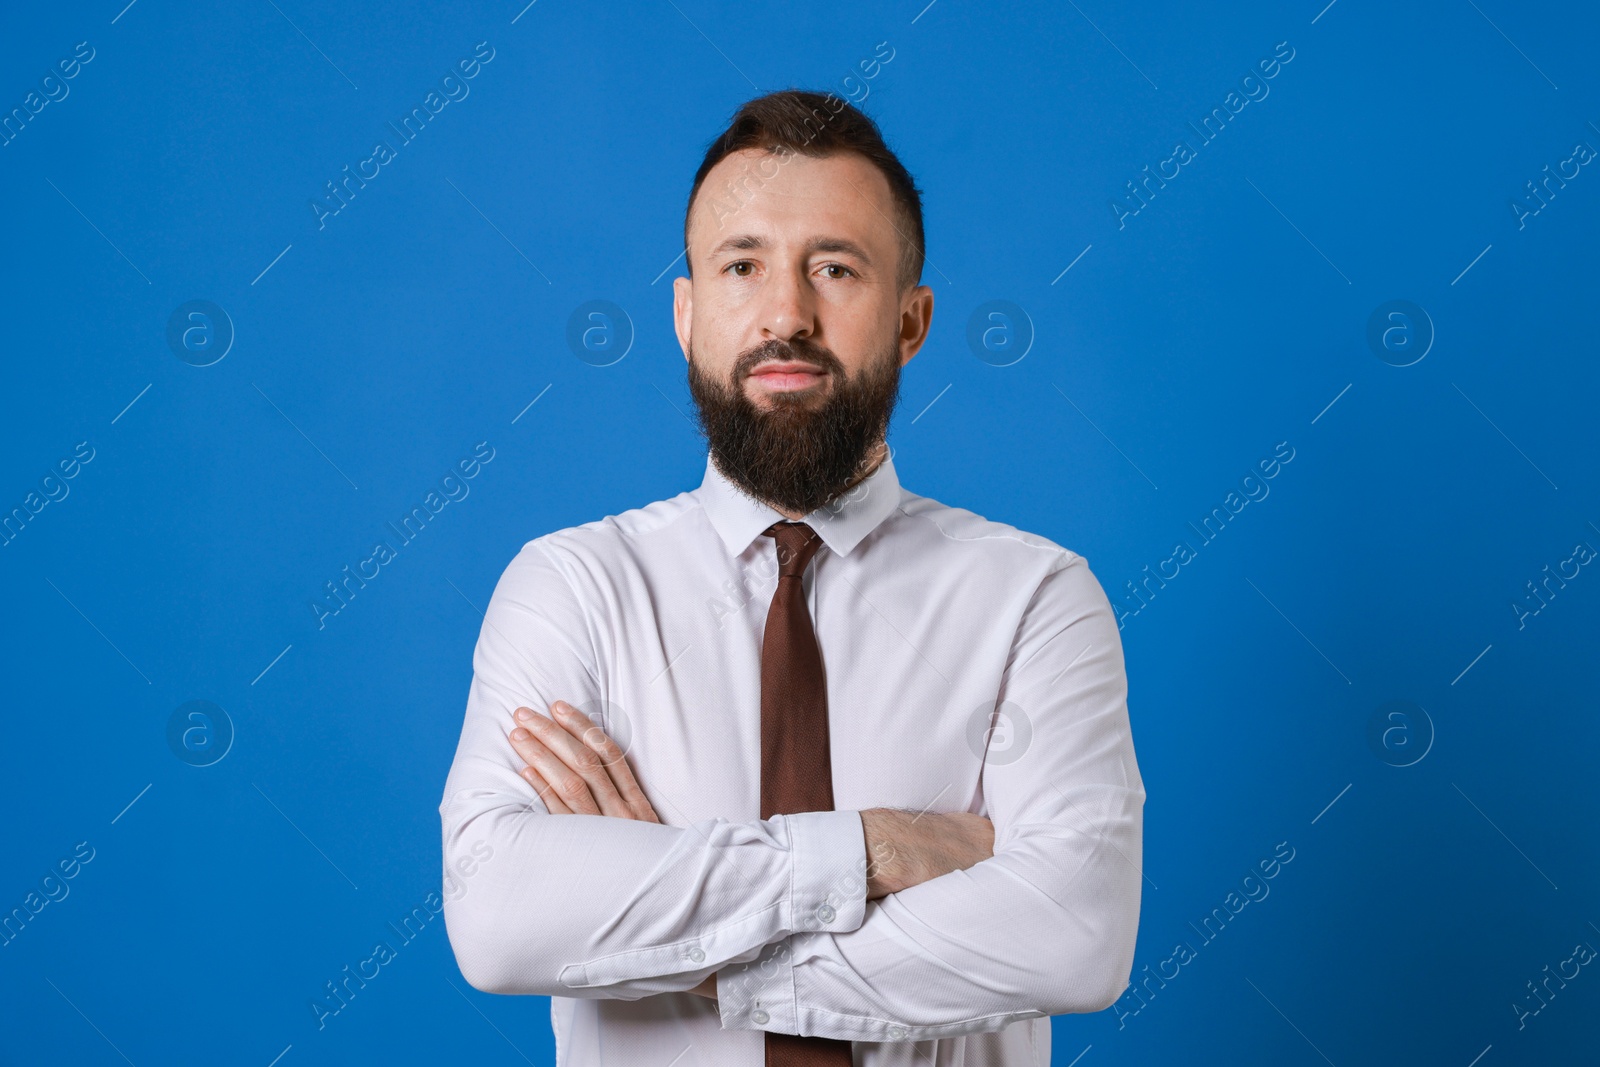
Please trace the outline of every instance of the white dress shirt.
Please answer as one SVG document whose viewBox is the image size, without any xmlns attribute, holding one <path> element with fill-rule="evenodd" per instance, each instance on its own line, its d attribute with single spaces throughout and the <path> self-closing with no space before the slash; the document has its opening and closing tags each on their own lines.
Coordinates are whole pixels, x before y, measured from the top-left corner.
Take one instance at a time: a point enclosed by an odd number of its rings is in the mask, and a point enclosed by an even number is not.
<svg viewBox="0 0 1600 1067">
<path fill-rule="evenodd" d="M 760 818 L 760 646 L 777 575 L 776 543 L 761 532 L 784 516 L 739 492 L 709 461 L 699 489 L 527 542 L 497 583 L 476 646 L 464 726 L 441 806 L 448 934 L 464 977 L 486 992 L 551 996 L 558 1067 L 762 1067 L 765 1030 L 853 1040 L 856 1067 L 1042 1065 L 1050 1061 L 1050 1015 L 1104 1010 L 1129 982 L 1140 904 L 1144 790 L 1130 735 L 1122 648 L 1111 605 L 1084 558 L 1046 539 L 902 489 L 891 457 L 843 498 L 805 518 L 823 541 L 802 579 L 826 671 L 834 810 Z M 526 780 L 508 738 L 519 705 L 546 714 L 557 698 L 580 708 L 621 745 L 661 824 L 598 816 L 550 814 Z M 993 858 L 868 903 L 861 810 L 876 807 L 984 814 L 995 826 Z M 716 973 L 717 1001 L 685 992 Z"/>
</svg>

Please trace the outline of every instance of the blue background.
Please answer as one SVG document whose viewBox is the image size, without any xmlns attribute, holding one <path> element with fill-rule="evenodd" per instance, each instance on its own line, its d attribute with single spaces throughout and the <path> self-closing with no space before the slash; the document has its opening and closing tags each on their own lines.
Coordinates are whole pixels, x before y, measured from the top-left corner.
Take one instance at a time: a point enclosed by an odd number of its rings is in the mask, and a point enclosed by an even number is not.
<svg viewBox="0 0 1600 1067">
<path fill-rule="evenodd" d="M 669 312 L 687 190 L 706 143 L 756 91 L 801 86 L 860 98 L 925 191 L 933 336 L 907 370 L 891 440 L 903 484 L 1083 553 L 1124 617 L 1132 724 L 1146 788 L 1145 886 L 1135 981 L 1187 941 L 1197 956 L 1142 1001 L 1054 1022 L 1056 1063 L 1534 1064 L 1593 1054 L 1600 978 L 1587 966 L 1535 1015 L 1528 985 L 1600 935 L 1595 782 L 1600 574 L 1585 565 L 1535 614 L 1527 585 L 1600 538 L 1593 291 L 1600 180 L 1591 163 L 1521 221 L 1511 203 L 1600 133 L 1593 8 L 1467 0 L 1399 7 L 1351 0 L 1226 5 L 727 4 L 672 0 L 608 8 L 572 2 L 312 5 L 296 0 L 194 5 L 141 1 L 14 7 L 0 41 L 0 109 L 11 111 L 83 40 L 95 56 L 0 149 L 5 379 L 0 435 L 0 509 L 16 509 L 81 441 L 94 455 L 0 550 L 0 594 L 7 605 L 0 910 L 18 907 L 81 841 L 95 856 L 0 952 L 0 1061 L 8 1063 L 550 1063 L 548 1000 L 484 996 L 462 981 L 437 918 L 321 1031 L 307 1004 L 440 885 L 438 802 L 461 722 L 481 606 L 526 539 L 693 488 L 704 466 Z M 469 489 L 321 629 L 310 603 L 482 440 L 496 451 Z M 484 40 L 494 59 L 340 211 L 320 221 L 309 205 Z M 167 342 L 168 319 L 193 299 L 220 305 L 236 335 L 221 361 L 194 367 Z M 196 768 L 168 744 L 168 719 L 193 699 L 222 707 L 235 735 L 222 760 Z M 568 316 L 596 298 L 624 309 L 635 337 L 610 366 L 567 345 Z M 1191 530 L 1281 441 L 1295 456 L 1210 544 Z M 1294 55 L 1210 144 L 1190 130 L 1282 41 Z M 1209 944 L 1194 929 L 1283 841 L 1295 856 Z M 1111 203 L 1184 138 L 1197 156 L 1121 224 Z M 1368 341 L 1368 317 L 1391 299 L 1420 305 L 1393 343 L 1431 346 L 1409 367 Z M 1181 541 L 1196 555 L 1142 606 L 1128 589 Z M 996 299 L 1020 307 L 975 351 L 968 320 Z"/>
</svg>

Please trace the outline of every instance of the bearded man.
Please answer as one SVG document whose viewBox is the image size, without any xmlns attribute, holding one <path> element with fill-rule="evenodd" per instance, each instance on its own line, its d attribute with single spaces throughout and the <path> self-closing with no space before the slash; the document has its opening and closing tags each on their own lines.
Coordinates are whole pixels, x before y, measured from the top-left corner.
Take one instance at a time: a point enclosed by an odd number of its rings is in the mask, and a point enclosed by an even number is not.
<svg viewBox="0 0 1600 1067">
<path fill-rule="evenodd" d="M 919 283 L 924 259 L 921 194 L 870 118 L 839 98 L 789 89 L 748 101 L 706 151 L 684 217 L 687 276 L 674 280 L 674 322 L 709 455 L 698 489 L 529 541 L 499 579 L 478 639 L 462 735 L 441 803 L 448 934 L 464 978 L 481 991 L 550 997 L 558 1067 L 679 1063 L 718 1067 L 884 1067 L 914 1064 L 1017 1065 L 1049 1062 L 1051 1015 L 1105 1010 L 1130 978 L 1140 905 L 1143 787 L 1131 740 L 1122 649 L 1111 605 L 1083 557 L 1049 540 L 901 487 L 886 440 L 903 367 L 927 340 L 934 294 Z"/>
</svg>

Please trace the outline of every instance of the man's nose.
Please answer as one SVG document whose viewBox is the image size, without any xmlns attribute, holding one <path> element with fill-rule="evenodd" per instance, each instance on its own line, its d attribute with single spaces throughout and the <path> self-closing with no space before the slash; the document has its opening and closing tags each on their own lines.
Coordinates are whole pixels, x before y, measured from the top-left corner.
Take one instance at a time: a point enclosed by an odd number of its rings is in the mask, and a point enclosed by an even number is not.
<svg viewBox="0 0 1600 1067">
<path fill-rule="evenodd" d="M 760 327 L 764 336 L 787 340 L 798 336 L 811 337 L 815 332 L 816 301 L 815 292 L 808 279 L 800 269 L 774 270 L 763 289 Z"/>
</svg>

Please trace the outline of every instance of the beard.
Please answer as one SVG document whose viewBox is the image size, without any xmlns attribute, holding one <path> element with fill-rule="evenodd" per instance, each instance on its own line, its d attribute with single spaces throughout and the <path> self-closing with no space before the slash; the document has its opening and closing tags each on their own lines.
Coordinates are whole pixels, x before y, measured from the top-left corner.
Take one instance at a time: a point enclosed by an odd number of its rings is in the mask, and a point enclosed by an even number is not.
<svg viewBox="0 0 1600 1067">
<path fill-rule="evenodd" d="M 701 432 L 706 436 L 714 463 L 724 476 L 749 495 L 785 511 L 804 515 L 828 504 L 844 493 L 863 471 L 871 450 L 884 439 L 899 392 L 900 368 L 897 341 L 892 338 L 852 380 L 829 350 L 800 338 L 790 342 L 772 339 L 741 354 L 726 381 L 719 381 L 704 373 L 696 362 L 691 338 L 688 378 Z M 820 403 L 812 391 L 768 394 L 769 410 L 761 410 L 745 395 L 744 382 L 753 368 L 768 360 L 803 361 L 829 372 L 830 392 Z"/>
</svg>

